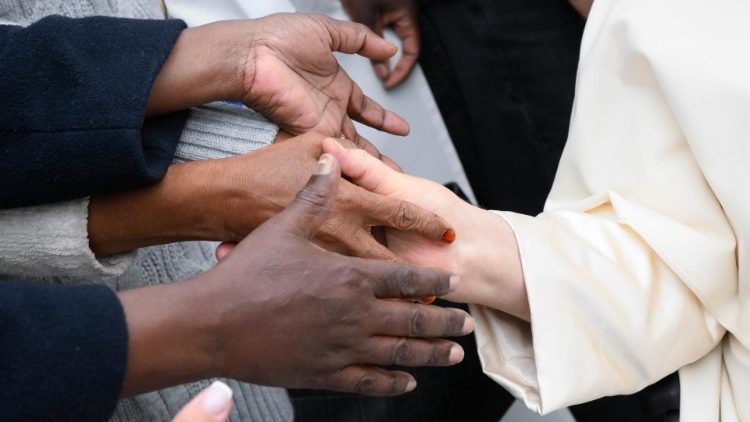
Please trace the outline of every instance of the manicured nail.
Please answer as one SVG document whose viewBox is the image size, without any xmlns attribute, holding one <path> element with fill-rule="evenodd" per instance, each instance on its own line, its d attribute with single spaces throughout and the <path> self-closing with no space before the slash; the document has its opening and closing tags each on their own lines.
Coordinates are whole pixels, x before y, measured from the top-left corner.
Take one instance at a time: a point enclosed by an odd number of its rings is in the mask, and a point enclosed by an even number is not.
<svg viewBox="0 0 750 422">
<path fill-rule="evenodd" d="M 424 296 L 422 299 L 423 302 L 427 304 L 431 304 L 436 300 L 436 296 L 432 295 L 428 296 Z"/>
<path fill-rule="evenodd" d="M 467 334 L 473 332 L 474 328 L 474 322 L 472 317 L 466 317 L 462 329 L 462 333 Z"/>
<path fill-rule="evenodd" d="M 453 364 L 455 364 L 459 363 L 463 360 L 464 356 L 464 352 L 462 348 L 460 346 L 454 345 L 451 349 L 449 355 L 449 362 Z"/>
<path fill-rule="evenodd" d="M 408 392 L 412 391 L 416 388 L 417 384 L 416 380 L 412 379 L 407 383 L 406 390 Z"/>
<path fill-rule="evenodd" d="M 222 416 L 230 404 L 232 397 L 232 391 L 225 383 L 218 381 L 214 381 L 206 391 L 205 397 L 202 399 L 201 407 L 208 413 L 215 416 Z"/>
<path fill-rule="evenodd" d="M 455 275 L 452 275 L 449 280 L 449 287 L 450 291 L 453 291 L 460 282 L 461 281 L 459 276 Z"/>
<path fill-rule="evenodd" d="M 327 175 L 331 173 L 335 158 L 331 155 L 326 153 L 322 155 L 319 159 L 317 166 L 314 173 L 316 175 Z"/>
<path fill-rule="evenodd" d="M 456 234 L 454 230 L 450 229 L 446 229 L 443 233 L 441 237 L 441 240 L 446 243 L 450 244 L 454 242 L 456 238 Z"/>
<path fill-rule="evenodd" d="M 389 74 L 389 70 L 387 66 L 383 63 L 379 63 L 374 66 L 375 74 L 382 80 L 383 80 L 387 78 Z"/>
</svg>

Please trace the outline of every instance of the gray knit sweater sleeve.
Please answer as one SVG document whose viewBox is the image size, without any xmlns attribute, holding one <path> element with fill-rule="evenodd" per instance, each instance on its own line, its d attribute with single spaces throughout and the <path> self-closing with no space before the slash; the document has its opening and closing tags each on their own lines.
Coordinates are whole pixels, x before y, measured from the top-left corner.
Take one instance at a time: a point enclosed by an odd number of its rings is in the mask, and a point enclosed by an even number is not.
<svg viewBox="0 0 750 422">
<path fill-rule="evenodd" d="M 278 133 L 278 126 L 270 122 L 260 114 L 246 108 L 221 102 L 215 102 L 191 109 L 191 115 L 184 129 L 177 147 L 174 161 L 179 162 L 223 158 L 246 153 L 257 149 L 272 143 Z"/>
<path fill-rule="evenodd" d="M 87 229 L 88 217 L 88 197 L 64 203 L 6 210 L 0 210 L 0 274 L 36 278 L 52 277 L 72 280 L 95 279 L 121 275 L 134 262 L 135 254 L 124 254 L 97 260 L 89 246 Z M 260 115 L 248 109 L 222 103 L 212 103 L 201 107 L 194 108 L 181 137 L 175 157 L 176 162 L 221 158 L 248 152 L 272 143 L 279 129 Z"/>
<path fill-rule="evenodd" d="M 0 210 L 0 274 L 32 278 L 62 277 L 76 279 L 96 277 L 100 278 L 122 274 L 133 262 L 134 254 L 117 255 L 103 259 L 97 259 L 89 246 L 87 230 L 88 198 L 61 203 L 14 209 Z"/>
</svg>

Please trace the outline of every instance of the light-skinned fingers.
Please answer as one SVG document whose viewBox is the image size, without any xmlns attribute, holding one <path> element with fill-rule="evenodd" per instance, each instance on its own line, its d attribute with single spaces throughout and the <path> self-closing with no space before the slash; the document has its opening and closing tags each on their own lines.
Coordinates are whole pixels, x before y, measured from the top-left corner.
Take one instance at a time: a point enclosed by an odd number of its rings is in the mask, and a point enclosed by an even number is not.
<svg viewBox="0 0 750 422">
<path fill-rule="evenodd" d="M 381 159 L 382 162 L 395 171 L 400 172 L 398 173 L 403 173 L 403 169 L 393 160 L 389 157 L 385 155 L 381 155 L 380 159 Z"/>
<path fill-rule="evenodd" d="M 180 411 L 175 417 L 172 422 L 224 422 L 228 417 L 232 407 L 232 390 L 224 383 L 217 381 L 207 388 L 202 391 L 187 404 Z"/>
<path fill-rule="evenodd" d="M 400 371 L 389 371 L 381 368 L 361 365 L 354 365 L 344 368 L 328 378 L 325 383 L 325 388 L 337 391 L 350 392 L 361 394 L 376 396 L 391 396 L 403 394 L 414 390 L 417 384 L 415 379 L 410 374 Z"/>
<path fill-rule="evenodd" d="M 464 351 L 461 346 L 452 341 L 389 337 L 382 336 L 372 338 L 363 343 L 360 361 L 373 365 L 410 367 L 433 366 L 450 366 L 461 362 L 464 357 Z"/>
<path fill-rule="evenodd" d="M 237 243 L 227 242 L 223 242 L 218 245 L 215 251 L 215 256 L 219 262 L 223 261 L 232 251 L 236 247 Z"/>
<path fill-rule="evenodd" d="M 399 175 L 389 167 L 365 152 L 360 150 L 347 148 L 331 137 L 323 140 L 322 147 L 324 152 L 334 155 L 337 159 L 341 168 L 342 173 L 351 179 L 353 183 L 369 191 L 385 195 L 389 194 L 397 188 L 398 184 L 393 178 L 393 175 Z M 409 177 L 405 175 L 400 175 L 403 177 Z"/>
<path fill-rule="evenodd" d="M 387 336 L 427 338 L 444 337 L 456 337 L 466 335 L 474 330 L 474 322 L 471 316 L 463 310 L 455 308 L 446 308 L 424 304 L 401 301 L 389 301 L 381 303 L 379 318 L 375 322 L 375 328 L 378 334 Z"/>
</svg>

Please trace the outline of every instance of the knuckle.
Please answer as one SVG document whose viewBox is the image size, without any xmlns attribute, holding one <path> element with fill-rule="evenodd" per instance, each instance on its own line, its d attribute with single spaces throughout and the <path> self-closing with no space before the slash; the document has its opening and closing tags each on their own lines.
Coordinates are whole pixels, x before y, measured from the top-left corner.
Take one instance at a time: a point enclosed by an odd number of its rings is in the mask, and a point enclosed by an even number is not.
<svg viewBox="0 0 750 422">
<path fill-rule="evenodd" d="M 414 229 L 417 225 L 419 221 L 418 215 L 412 204 L 401 202 L 396 209 L 394 217 L 393 222 L 397 229 L 402 230 L 409 230 Z"/>
<path fill-rule="evenodd" d="M 347 264 L 340 268 L 339 272 L 346 281 L 346 285 L 359 297 L 363 295 L 372 293 L 372 287 L 368 277 L 362 270 L 354 266 Z"/>
<path fill-rule="evenodd" d="M 415 298 L 418 294 L 418 281 L 416 272 L 411 268 L 404 266 L 400 266 L 393 277 L 392 283 L 396 283 L 397 287 L 395 290 L 401 298 Z"/>
<path fill-rule="evenodd" d="M 393 351 L 393 356 L 392 361 L 394 365 L 407 365 L 411 361 L 412 355 L 412 349 L 410 343 L 407 339 L 400 339 L 396 344 Z"/>
<path fill-rule="evenodd" d="M 319 187 L 312 185 L 307 185 L 299 192 L 297 196 L 297 200 L 303 203 L 312 205 L 316 207 L 324 207 L 327 203 L 327 192 Z"/>
<path fill-rule="evenodd" d="M 427 318 L 423 311 L 418 306 L 414 306 L 410 314 L 409 319 L 409 337 L 418 337 L 424 334 L 426 328 L 427 322 Z"/>
<path fill-rule="evenodd" d="M 353 390 L 358 393 L 363 394 L 368 394 L 376 391 L 376 378 L 371 374 L 365 371 L 356 381 Z"/>
</svg>

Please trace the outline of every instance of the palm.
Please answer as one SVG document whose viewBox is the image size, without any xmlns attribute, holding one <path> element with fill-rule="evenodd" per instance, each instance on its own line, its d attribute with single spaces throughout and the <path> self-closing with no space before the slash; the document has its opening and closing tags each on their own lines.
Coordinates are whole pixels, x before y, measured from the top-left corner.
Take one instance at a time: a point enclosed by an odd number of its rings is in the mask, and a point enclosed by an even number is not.
<svg viewBox="0 0 750 422">
<path fill-rule="evenodd" d="M 363 53 L 369 46 L 368 35 L 359 27 L 354 27 L 361 32 L 347 33 L 339 27 L 344 24 L 322 16 L 293 14 L 289 15 L 274 15 L 260 20 L 255 32 L 264 34 L 262 39 L 254 40 L 255 45 L 246 64 L 244 102 L 250 107 L 262 113 L 293 134 L 300 134 L 313 131 L 329 136 L 345 135 L 349 139 L 356 139 L 356 131 L 352 119 L 385 131 L 402 135 L 408 133 L 408 125 L 399 117 L 385 110 L 366 96 L 339 65 L 332 52 Z M 384 54 L 380 51 L 372 54 Z"/>
<path fill-rule="evenodd" d="M 291 69 L 274 50 L 264 49 L 255 60 L 254 64 L 256 75 L 253 87 L 246 95 L 248 106 L 277 122 L 286 130 L 294 134 L 301 134 L 312 131 L 331 136 L 338 136 L 342 131 L 342 124 L 347 114 L 347 103 L 352 91 L 351 84 L 335 82 L 342 79 L 337 75 L 342 72 L 334 59 L 331 63 L 320 59 L 316 69 L 305 69 L 299 66 Z"/>
</svg>

